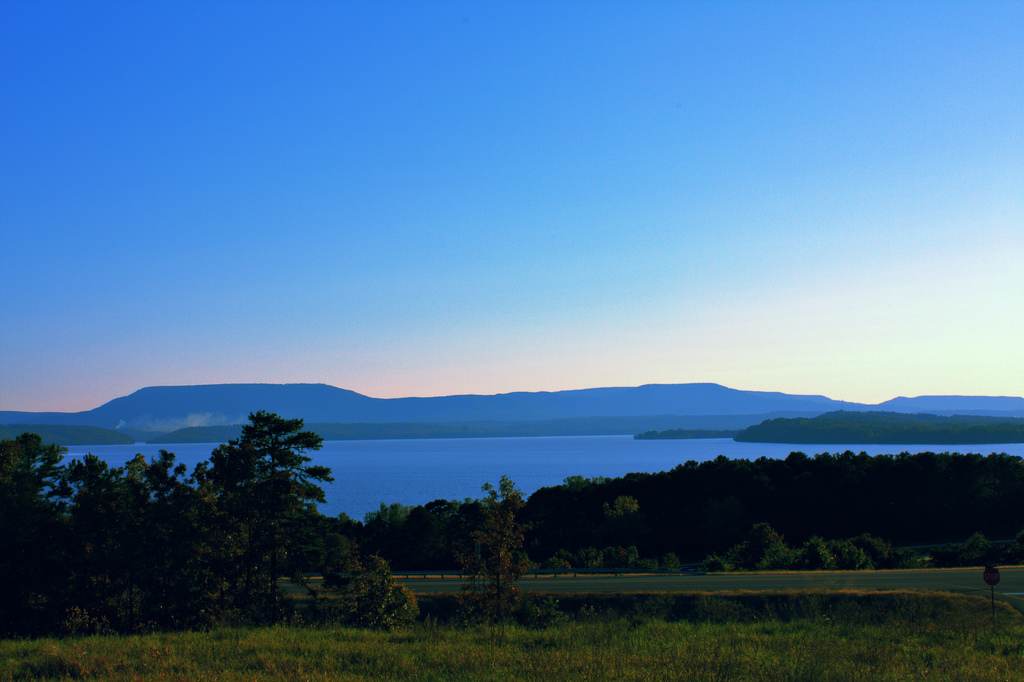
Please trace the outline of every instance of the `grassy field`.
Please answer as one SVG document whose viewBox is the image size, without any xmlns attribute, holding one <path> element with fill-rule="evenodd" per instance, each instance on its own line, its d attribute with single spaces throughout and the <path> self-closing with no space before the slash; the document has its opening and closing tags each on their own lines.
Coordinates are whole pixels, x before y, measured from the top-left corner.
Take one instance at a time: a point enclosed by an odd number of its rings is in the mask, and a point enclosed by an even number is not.
<svg viewBox="0 0 1024 682">
<path fill-rule="evenodd" d="M 644 621 L 577 622 L 544 629 L 475 627 L 466 629 L 421 625 L 405 632 L 384 633 L 342 628 L 303 628 L 223 629 L 210 632 L 0 642 L 0 680 L 42 679 L 149 680 L 654 680 L 1011 680 L 1024 679 L 1024 626 L 1020 615 L 1007 609 L 1006 624 L 993 633 L 984 619 L 936 619 L 916 623 L 898 619 L 879 625 L 848 624 L 818 620 L 723 623 Z"/>
<path fill-rule="evenodd" d="M 388 633 L 332 626 L 317 627 L 221 628 L 214 631 L 11 641 L 0 641 L 0 682 L 4 680 L 538 680 L 979 680 L 1024 680 L 1024 614 L 1001 601 L 993 624 L 988 600 L 972 583 L 978 571 L 933 570 L 921 571 L 795 574 L 777 573 L 680 576 L 565 577 L 523 581 L 535 593 L 557 594 L 560 624 L 530 629 L 518 625 L 457 627 L 436 616 L 457 602 L 450 590 L 459 586 L 457 580 L 418 580 L 422 603 L 429 617 L 408 630 Z M 962 585 L 961 592 L 929 592 L 919 586 L 926 583 Z M 1019 569 L 1004 572 L 1004 583 L 1015 587 L 1022 576 Z M 895 581 L 907 581 L 918 589 L 886 590 Z M 827 581 L 841 588 L 797 589 L 809 580 L 819 588 Z M 539 588 L 556 581 L 563 591 Z M 852 590 L 849 580 L 870 586 Z M 769 584 L 771 589 L 748 589 L 759 584 Z"/>
</svg>

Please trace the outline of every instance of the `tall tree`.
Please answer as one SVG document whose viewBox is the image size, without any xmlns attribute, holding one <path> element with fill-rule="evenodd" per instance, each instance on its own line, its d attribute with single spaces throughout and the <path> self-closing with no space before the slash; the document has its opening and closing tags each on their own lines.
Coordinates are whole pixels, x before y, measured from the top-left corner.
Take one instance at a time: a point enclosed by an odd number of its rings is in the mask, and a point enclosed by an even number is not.
<svg viewBox="0 0 1024 682">
<path fill-rule="evenodd" d="M 133 490 L 135 525 L 137 539 L 136 582 L 143 595 L 139 615 L 142 623 L 167 628 L 206 627 L 217 617 L 215 600 L 217 583 L 210 559 L 212 552 L 209 519 L 213 518 L 211 499 L 203 496 L 193 477 L 186 477 L 186 466 L 175 463 L 175 454 L 162 450 L 151 462 L 145 462 L 140 456 L 127 467 Z"/>
<path fill-rule="evenodd" d="M 239 438 L 219 447 L 212 453 L 210 471 L 202 473 L 215 487 L 219 500 L 224 558 L 221 568 L 232 573 L 228 576 L 236 605 L 246 609 L 269 605 L 274 613 L 280 604 L 277 581 L 285 572 L 285 567 L 297 528 L 315 512 L 315 503 L 324 501 L 324 493 L 319 483 L 333 481 L 328 467 L 308 464 L 312 460 L 304 453 L 321 448 L 323 438 L 312 432 L 304 431 L 302 419 L 287 419 L 265 411 L 251 413 Z M 242 569 L 229 569 L 233 565 Z"/>
<path fill-rule="evenodd" d="M 55 445 L 44 445 L 38 435 L 26 433 L 13 440 L 0 441 L 0 581 L 3 585 L 4 595 L 0 602 L 0 636 L 21 633 L 36 634 L 50 628 L 61 608 L 54 587 L 65 584 L 65 529 L 57 496 L 63 471 L 61 461 L 65 450 Z"/>
<path fill-rule="evenodd" d="M 466 580 L 464 596 L 477 606 L 486 618 L 499 622 L 507 618 L 518 601 L 519 595 L 518 581 L 527 570 L 529 563 L 524 547 L 524 529 L 517 518 L 525 503 L 522 494 L 508 476 L 502 476 L 497 489 L 488 482 L 482 487 L 486 495 L 481 502 L 482 524 L 472 532 L 473 550 L 463 553 L 461 559 Z"/>
</svg>

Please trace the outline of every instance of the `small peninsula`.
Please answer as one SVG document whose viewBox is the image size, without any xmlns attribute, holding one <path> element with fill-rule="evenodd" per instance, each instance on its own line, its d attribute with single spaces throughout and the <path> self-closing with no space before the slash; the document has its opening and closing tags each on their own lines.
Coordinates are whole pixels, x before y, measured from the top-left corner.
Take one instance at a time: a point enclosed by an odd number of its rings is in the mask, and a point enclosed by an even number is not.
<svg viewBox="0 0 1024 682">
<path fill-rule="evenodd" d="M 738 432 L 734 430 L 683 429 L 669 429 L 671 430 L 653 431 L 648 431 L 634 435 L 634 439 L 643 440 L 697 439 L 734 438 Z"/>
</svg>

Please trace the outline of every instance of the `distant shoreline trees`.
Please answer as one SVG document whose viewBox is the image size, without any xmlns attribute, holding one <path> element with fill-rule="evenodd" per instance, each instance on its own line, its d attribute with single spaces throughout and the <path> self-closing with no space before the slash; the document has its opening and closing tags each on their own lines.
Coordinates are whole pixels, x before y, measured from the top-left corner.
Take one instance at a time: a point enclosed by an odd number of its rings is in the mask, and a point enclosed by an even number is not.
<svg viewBox="0 0 1024 682">
<path fill-rule="evenodd" d="M 835 411 L 809 418 L 786 418 L 770 419 L 740 431 L 735 436 L 736 441 L 805 444 L 962 444 L 1015 443 L 1024 442 L 1024 418 L 960 415 L 947 416 L 870 411 Z"/>
</svg>

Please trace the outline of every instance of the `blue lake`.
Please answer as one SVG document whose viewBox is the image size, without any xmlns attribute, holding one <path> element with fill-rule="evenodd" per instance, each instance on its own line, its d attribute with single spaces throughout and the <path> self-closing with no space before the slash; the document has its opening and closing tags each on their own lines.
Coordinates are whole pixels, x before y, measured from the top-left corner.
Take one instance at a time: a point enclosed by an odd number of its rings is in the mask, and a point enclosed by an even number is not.
<svg viewBox="0 0 1024 682">
<path fill-rule="evenodd" d="M 480 486 L 486 481 L 494 482 L 503 474 L 508 474 L 525 493 L 562 482 L 567 476 L 619 476 L 631 472 L 654 472 L 668 470 L 688 460 L 704 461 L 722 455 L 732 458 L 784 457 L 794 449 L 808 453 L 852 451 L 874 454 L 917 451 L 1002 452 L 1024 456 L 1024 444 L 983 445 L 804 445 L 741 443 L 728 439 L 663 440 L 635 440 L 630 436 L 571 436 L 547 437 L 326 441 L 322 450 L 311 454 L 315 462 L 331 468 L 336 481 L 326 486 L 327 503 L 321 507 L 326 514 L 345 512 L 358 519 L 384 501 L 418 505 L 435 499 L 460 499 L 480 496 Z M 150 457 L 163 448 L 175 453 L 189 468 L 208 457 L 215 444 L 125 445 L 69 446 L 69 456 L 80 456 L 90 451 L 116 466 L 124 463 L 138 452 Z"/>
</svg>

